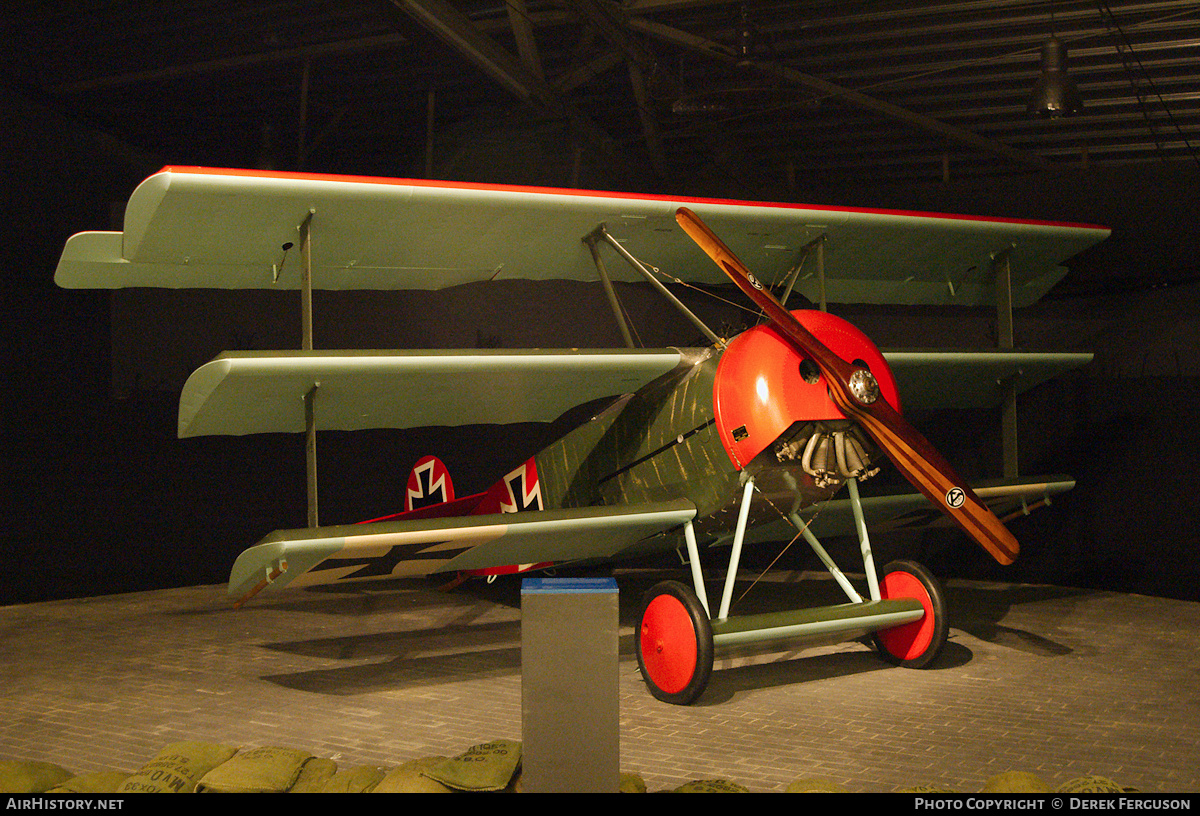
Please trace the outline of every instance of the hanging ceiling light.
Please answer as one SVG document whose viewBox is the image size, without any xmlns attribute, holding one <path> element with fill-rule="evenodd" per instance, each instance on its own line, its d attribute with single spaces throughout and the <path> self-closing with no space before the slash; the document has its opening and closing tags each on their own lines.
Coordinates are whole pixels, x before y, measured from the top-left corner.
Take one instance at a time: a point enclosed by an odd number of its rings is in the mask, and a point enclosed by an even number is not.
<svg viewBox="0 0 1200 816">
<path fill-rule="evenodd" d="M 757 47 L 757 38 L 756 33 L 750 26 L 746 9 L 743 3 L 740 12 L 740 22 L 738 36 L 738 54 L 735 64 L 740 68 L 751 67 L 754 63 L 754 58 Z"/>
<path fill-rule="evenodd" d="M 1066 71 L 1066 49 L 1056 37 L 1052 36 L 1043 45 L 1041 66 L 1042 71 L 1026 108 L 1031 115 L 1049 118 L 1055 118 L 1075 115 L 1083 111 L 1083 103 L 1077 87 Z"/>
</svg>

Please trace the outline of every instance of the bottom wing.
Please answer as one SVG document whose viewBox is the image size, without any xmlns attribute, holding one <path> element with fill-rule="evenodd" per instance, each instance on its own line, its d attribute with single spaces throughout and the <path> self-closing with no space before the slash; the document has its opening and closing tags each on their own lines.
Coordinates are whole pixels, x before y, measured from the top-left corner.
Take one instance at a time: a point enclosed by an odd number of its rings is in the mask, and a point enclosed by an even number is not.
<svg viewBox="0 0 1200 816">
<path fill-rule="evenodd" d="M 695 506 L 685 500 L 637 505 L 444 518 L 416 519 L 277 531 L 242 553 L 232 568 L 228 592 L 242 603 L 261 589 L 326 584 L 545 562 L 565 562 L 611 558 L 642 540 L 675 528 L 695 517 Z"/>
<path fill-rule="evenodd" d="M 1076 482 L 1065 475 L 998 482 L 985 482 L 970 485 L 977 495 L 1003 523 L 1050 503 L 1051 497 L 1072 490 Z M 918 492 L 907 491 L 891 494 L 861 497 L 864 519 L 871 534 L 891 531 L 949 525 L 943 514 Z M 851 502 L 848 498 L 831 500 L 815 508 L 810 520 L 810 529 L 818 539 L 857 535 Z M 781 519 L 746 532 L 746 542 L 786 541 L 797 533 L 790 523 Z"/>
</svg>

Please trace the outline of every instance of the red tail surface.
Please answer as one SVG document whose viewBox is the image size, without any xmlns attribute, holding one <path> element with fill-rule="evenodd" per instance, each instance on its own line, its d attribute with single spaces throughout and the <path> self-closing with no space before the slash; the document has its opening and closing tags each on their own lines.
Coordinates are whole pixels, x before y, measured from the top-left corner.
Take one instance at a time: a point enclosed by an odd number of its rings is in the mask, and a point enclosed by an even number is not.
<svg viewBox="0 0 1200 816">
<path fill-rule="evenodd" d="M 410 473 L 406 486 L 405 511 L 361 523 L 406 519 L 446 518 L 459 516 L 514 513 L 530 510 L 544 510 L 544 504 L 535 461 L 532 457 L 508 473 L 486 491 L 459 498 L 455 496 L 452 479 L 444 463 L 435 456 L 426 456 L 417 461 Z M 549 563 L 531 563 L 467 571 L 465 575 L 486 576 L 516 573 L 549 566 Z"/>
</svg>

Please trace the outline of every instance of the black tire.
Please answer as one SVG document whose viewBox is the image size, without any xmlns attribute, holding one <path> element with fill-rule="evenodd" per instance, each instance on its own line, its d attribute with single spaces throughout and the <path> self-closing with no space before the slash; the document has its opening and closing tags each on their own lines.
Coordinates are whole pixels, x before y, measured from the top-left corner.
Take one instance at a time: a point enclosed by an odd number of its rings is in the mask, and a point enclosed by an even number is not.
<svg viewBox="0 0 1200 816">
<path fill-rule="evenodd" d="M 680 705 L 690 704 L 704 691 L 710 679 L 714 661 L 714 652 L 712 628 L 706 612 L 694 592 L 682 583 L 675 581 L 665 581 L 654 586 L 643 595 L 638 627 L 635 631 L 635 650 L 643 677 L 652 695 L 663 702 Z"/>
<path fill-rule="evenodd" d="M 915 561 L 896 561 L 884 568 L 879 580 L 881 597 L 886 599 L 906 597 L 918 599 L 926 609 L 926 615 L 920 620 L 875 632 L 872 637 L 880 654 L 889 663 L 910 668 L 924 668 L 931 664 L 940 654 L 948 635 L 948 626 L 944 596 L 941 584 L 925 567 Z"/>
</svg>

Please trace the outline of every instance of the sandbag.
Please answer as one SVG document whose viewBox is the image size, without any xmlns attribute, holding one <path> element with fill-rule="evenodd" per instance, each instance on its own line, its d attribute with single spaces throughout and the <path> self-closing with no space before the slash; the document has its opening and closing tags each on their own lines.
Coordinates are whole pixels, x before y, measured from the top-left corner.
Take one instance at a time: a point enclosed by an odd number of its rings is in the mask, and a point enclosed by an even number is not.
<svg viewBox="0 0 1200 816">
<path fill-rule="evenodd" d="M 1077 778 L 1069 781 L 1059 786 L 1056 792 L 1061 793 L 1122 793 L 1126 790 L 1114 781 L 1105 777 L 1092 775 Z"/>
<path fill-rule="evenodd" d="M 32 760 L 28 761 L 6 760 L 0 762 L 0 792 L 9 793 L 42 793 L 72 777 L 74 774 L 58 765 L 47 762 Z"/>
<path fill-rule="evenodd" d="M 326 783 L 322 789 L 322 793 L 363 793 L 372 791 L 385 775 L 384 769 L 373 766 L 361 766 L 338 771 Z"/>
<path fill-rule="evenodd" d="M 337 771 L 337 764 L 334 760 L 320 757 L 314 757 L 305 762 L 295 783 L 290 789 L 289 793 L 320 793 Z"/>
<path fill-rule="evenodd" d="M 211 770 L 227 761 L 237 753 L 239 747 L 212 743 L 196 742 L 178 742 L 163 748 L 153 759 L 132 775 L 118 788 L 117 793 L 194 793 L 200 780 Z"/>
<path fill-rule="evenodd" d="M 206 773 L 197 785 L 197 792 L 208 793 L 279 793 L 289 791 L 296 782 L 304 765 L 313 755 L 309 752 L 277 746 L 264 746 L 239 753 Z"/>
<path fill-rule="evenodd" d="M 631 773 L 620 772 L 618 791 L 620 793 L 647 793 L 647 786 L 643 778 L 639 775 Z"/>
<path fill-rule="evenodd" d="M 696 780 L 690 781 L 676 788 L 671 792 L 678 793 L 749 793 L 749 789 L 736 783 L 726 780 L 715 779 L 711 780 Z"/>
<path fill-rule="evenodd" d="M 443 761 L 445 757 L 433 757 L 414 760 L 406 763 L 385 773 L 384 777 L 373 789 L 372 793 L 453 793 L 455 790 L 423 773 L 431 764 Z"/>
<path fill-rule="evenodd" d="M 95 794 L 114 793 L 130 776 L 129 772 L 115 771 L 100 771 L 75 776 L 50 789 L 47 793 L 82 794 Z"/>
<path fill-rule="evenodd" d="M 471 747 L 464 753 L 452 758 L 439 758 L 429 763 L 423 774 L 453 789 L 463 791 L 503 791 L 513 779 L 521 760 L 521 743 L 517 741 L 496 740 Z"/>
<path fill-rule="evenodd" d="M 895 793 L 916 794 L 957 794 L 959 791 L 932 785 L 920 785 L 912 787 L 901 788 L 894 791 Z"/>
<path fill-rule="evenodd" d="M 794 781 L 786 788 L 785 793 L 848 793 L 848 789 L 833 781 L 825 778 L 802 778 Z"/>
<path fill-rule="evenodd" d="M 1038 776 L 1028 772 L 1010 770 L 995 775 L 988 779 L 981 792 L 986 793 L 1046 793 L 1051 791 L 1050 786 Z"/>
</svg>

